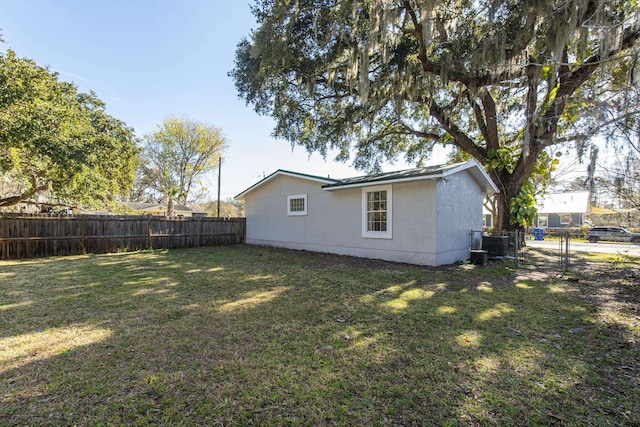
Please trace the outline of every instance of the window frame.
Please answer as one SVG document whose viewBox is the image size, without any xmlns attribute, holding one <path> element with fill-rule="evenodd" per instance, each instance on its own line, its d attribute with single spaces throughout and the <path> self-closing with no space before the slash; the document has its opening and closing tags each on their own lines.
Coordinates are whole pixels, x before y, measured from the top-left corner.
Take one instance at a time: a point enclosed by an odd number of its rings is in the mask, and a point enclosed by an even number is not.
<svg viewBox="0 0 640 427">
<path fill-rule="evenodd" d="M 365 238 L 388 239 L 392 239 L 393 233 L 392 234 L 393 217 L 393 198 L 392 185 L 380 185 L 376 186 L 362 187 L 362 237 Z M 386 231 L 373 231 L 368 229 L 368 215 L 370 211 L 368 211 L 368 194 L 374 192 L 380 192 L 382 191 L 386 191 L 386 210 L 384 211 L 386 214 Z"/>
<path fill-rule="evenodd" d="M 560 213 L 559 216 L 559 220 L 561 225 L 567 225 L 572 223 L 572 217 L 571 213 Z"/>
<path fill-rule="evenodd" d="M 304 216 L 308 215 L 308 201 L 307 194 L 299 194 L 297 195 L 291 195 L 287 196 L 287 216 Z M 291 201 L 297 199 L 303 199 L 304 207 L 303 211 L 291 211 Z"/>
<path fill-rule="evenodd" d="M 548 228 L 548 224 L 549 218 L 548 214 L 544 213 L 545 214 L 538 214 L 538 227 L 541 228 Z"/>
</svg>

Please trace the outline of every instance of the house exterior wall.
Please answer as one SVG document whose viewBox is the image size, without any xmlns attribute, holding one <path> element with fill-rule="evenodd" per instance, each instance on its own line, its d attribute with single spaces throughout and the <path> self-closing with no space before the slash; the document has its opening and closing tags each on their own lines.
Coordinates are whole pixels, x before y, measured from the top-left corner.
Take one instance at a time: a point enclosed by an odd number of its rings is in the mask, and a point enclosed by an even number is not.
<svg viewBox="0 0 640 427">
<path fill-rule="evenodd" d="M 569 213 L 565 214 L 555 213 L 546 214 L 548 219 L 547 224 L 545 228 L 559 228 L 578 227 L 582 225 L 583 219 L 583 213 Z M 570 216 L 570 223 L 562 223 L 562 215 L 566 215 Z M 539 214 L 535 219 L 534 223 L 536 227 L 540 227 Z"/>
<path fill-rule="evenodd" d="M 350 190 L 333 197 L 321 188 L 322 183 L 289 176 L 280 176 L 265 184 L 259 189 L 245 196 L 245 212 L 247 219 L 247 243 L 326 252 L 346 253 L 338 252 L 340 248 L 360 237 L 360 205 L 359 190 Z M 307 194 L 307 215 L 287 216 L 287 196 Z"/>
<path fill-rule="evenodd" d="M 469 174 L 465 172 L 448 177 L 446 185 L 432 180 L 421 180 L 392 184 L 392 239 L 362 237 L 362 187 L 358 187 L 328 191 L 322 189 L 322 183 L 306 179 L 283 175 L 268 182 L 245 196 L 245 206 L 247 221 L 247 243 L 340 254 L 433 266 L 449 263 L 468 258 L 470 224 L 480 230 L 482 225 L 482 193 Z M 287 195 L 307 195 L 307 215 L 287 216 Z M 462 185 L 470 188 L 451 190 L 454 186 Z M 450 195 L 437 195 L 438 188 L 440 193 L 450 191 Z"/>
<path fill-rule="evenodd" d="M 483 195 L 482 190 L 478 184 L 470 174 L 465 172 L 455 174 L 438 181 L 437 198 L 436 227 L 438 231 L 436 235 L 436 250 L 437 256 L 436 265 L 449 264 L 469 258 L 471 230 L 481 231 L 483 219 L 482 214 Z"/>
</svg>

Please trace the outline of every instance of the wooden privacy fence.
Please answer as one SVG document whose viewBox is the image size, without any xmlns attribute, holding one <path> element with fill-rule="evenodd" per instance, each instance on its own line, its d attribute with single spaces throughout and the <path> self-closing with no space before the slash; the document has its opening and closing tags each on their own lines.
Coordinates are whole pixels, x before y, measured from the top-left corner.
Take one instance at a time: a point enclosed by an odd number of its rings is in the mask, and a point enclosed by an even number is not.
<svg viewBox="0 0 640 427">
<path fill-rule="evenodd" d="M 33 216 L 5 214 L 0 216 L 0 259 L 15 259 L 91 253 L 104 253 L 150 249 L 168 249 L 243 243 L 245 239 L 246 218 L 212 218 L 208 217 L 174 218 L 147 216 Z"/>
</svg>

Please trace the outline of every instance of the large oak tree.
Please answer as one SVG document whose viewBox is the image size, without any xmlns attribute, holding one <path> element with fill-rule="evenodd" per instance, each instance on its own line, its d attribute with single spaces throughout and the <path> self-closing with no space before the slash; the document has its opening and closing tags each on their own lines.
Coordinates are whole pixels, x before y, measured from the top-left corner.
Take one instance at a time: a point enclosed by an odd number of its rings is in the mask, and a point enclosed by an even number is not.
<svg viewBox="0 0 640 427">
<path fill-rule="evenodd" d="M 638 109 L 625 102 L 625 91 L 636 83 L 639 32 L 637 1 L 620 0 L 482 1 L 350 0 L 262 0 L 252 7 L 260 26 L 237 45 L 235 69 L 230 73 L 241 96 L 260 113 L 276 118 L 274 135 L 325 155 L 331 150 L 338 150 L 337 161 L 352 158 L 355 166 L 364 170 L 379 168 L 382 161 L 405 156 L 411 162 L 419 163 L 428 158 L 436 143 L 454 148 L 459 154 L 480 160 L 499 187 L 497 227 L 508 228 L 526 225 L 533 215 L 533 177 L 545 176 L 554 165 L 549 148 L 572 144 L 583 150 L 586 140 L 621 120 L 637 120 Z"/>
<path fill-rule="evenodd" d="M 127 194 L 134 180 L 138 157 L 133 131 L 122 122 L 107 114 L 103 103 L 93 94 L 80 93 L 74 84 L 59 80 L 56 74 L 28 59 L 18 57 L 11 49 L 0 55 L 0 174 L 3 184 L 0 194 L 0 207 L 12 206 L 22 202 L 44 202 L 72 206 L 96 207 L 103 208 L 114 203 L 119 196 Z"/>
</svg>

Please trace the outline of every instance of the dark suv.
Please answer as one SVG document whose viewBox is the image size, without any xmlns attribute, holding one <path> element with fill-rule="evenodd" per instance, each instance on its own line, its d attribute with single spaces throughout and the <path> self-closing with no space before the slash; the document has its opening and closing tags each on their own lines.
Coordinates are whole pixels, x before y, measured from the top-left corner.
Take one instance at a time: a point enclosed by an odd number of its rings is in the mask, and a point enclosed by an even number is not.
<svg viewBox="0 0 640 427">
<path fill-rule="evenodd" d="M 621 227 L 594 227 L 586 234 L 585 238 L 593 243 L 597 242 L 601 240 L 606 241 L 614 241 L 627 242 L 640 243 L 640 233 L 633 233 Z"/>
</svg>

